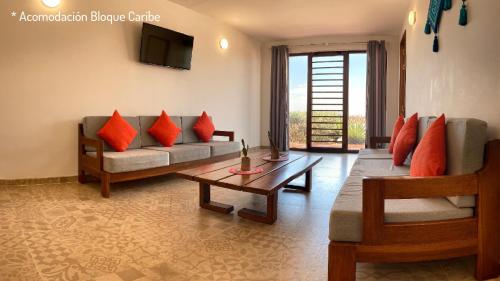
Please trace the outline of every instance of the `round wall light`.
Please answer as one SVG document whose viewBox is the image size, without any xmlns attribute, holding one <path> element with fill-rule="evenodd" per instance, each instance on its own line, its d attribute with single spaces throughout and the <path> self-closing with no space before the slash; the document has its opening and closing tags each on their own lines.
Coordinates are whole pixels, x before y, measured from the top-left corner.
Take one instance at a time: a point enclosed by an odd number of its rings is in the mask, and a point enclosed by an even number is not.
<svg viewBox="0 0 500 281">
<path fill-rule="evenodd" d="M 46 6 L 50 8 L 54 8 L 58 6 L 59 6 L 59 5 L 61 1 L 62 0 L 42 0 L 42 3 Z"/>
<path fill-rule="evenodd" d="M 416 12 L 417 11 L 413 10 L 409 12 L 408 18 L 408 22 L 410 26 L 411 26 L 415 25 L 416 21 Z"/>
<path fill-rule="evenodd" d="M 222 38 L 219 42 L 219 45 L 221 49 L 227 49 L 229 45 L 229 43 L 227 39 L 226 38 Z"/>
</svg>

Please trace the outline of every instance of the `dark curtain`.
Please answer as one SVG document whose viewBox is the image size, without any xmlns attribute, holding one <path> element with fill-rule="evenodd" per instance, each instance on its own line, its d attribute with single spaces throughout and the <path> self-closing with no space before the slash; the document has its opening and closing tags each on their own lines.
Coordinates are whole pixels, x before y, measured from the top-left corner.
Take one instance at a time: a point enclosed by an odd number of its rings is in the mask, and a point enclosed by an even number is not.
<svg viewBox="0 0 500 281">
<path fill-rule="evenodd" d="M 366 130 L 366 137 L 367 147 L 370 147 L 370 137 L 375 136 L 385 136 L 386 102 L 387 57 L 385 45 L 385 41 L 369 41 L 367 48 L 367 91 Z"/>
<path fill-rule="evenodd" d="M 288 76 L 288 62 L 289 54 L 287 46 L 272 46 L 272 53 L 271 78 L 271 107 L 270 114 L 271 118 L 270 123 L 270 127 L 271 137 L 274 143 L 278 146 L 281 151 L 286 151 L 289 147 L 288 133 L 289 127 L 289 99 Z"/>
</svg>

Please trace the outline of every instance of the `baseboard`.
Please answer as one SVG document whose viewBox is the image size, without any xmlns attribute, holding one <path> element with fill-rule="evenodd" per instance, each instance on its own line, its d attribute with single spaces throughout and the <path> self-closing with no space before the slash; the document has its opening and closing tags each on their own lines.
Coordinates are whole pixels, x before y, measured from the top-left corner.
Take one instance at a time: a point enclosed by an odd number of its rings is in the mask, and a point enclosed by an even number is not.
<svg viewBox="0 0 500 281">
<path fill-rule="evenodd" d="M 61 177 L 39 178 L 17 179 L 0 179 L 0 186 L 17 186 L 28 185 L 51 184 L 73 183 L 77 182 L 77 176 L 69 176 L 65 177 Z"/>
</svg>

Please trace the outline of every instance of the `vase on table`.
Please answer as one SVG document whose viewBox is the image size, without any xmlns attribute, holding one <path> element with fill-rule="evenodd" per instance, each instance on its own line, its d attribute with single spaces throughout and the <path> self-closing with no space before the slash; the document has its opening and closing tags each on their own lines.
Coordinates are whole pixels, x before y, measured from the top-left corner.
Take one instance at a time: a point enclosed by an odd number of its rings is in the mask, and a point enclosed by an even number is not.
<svg viewBox="0 0 500 281">
<path fill-rule="evenodd" d="M 245 157 L 241 157 L 241 171 L 250 171 L 251 169 L 251 158 L 247 156 L 243 156 Z"/>
<path fill-rule="evenodd" d="M 278 149 L 276 148 L 272 148 L 271 151 L 271 159 L 276 160 L 278 160 L 280 157 L 280 153 Z"/>
<path fill-rule="evenodd" d="M 243 138 L 241 141 L 243 147 L 241 152 L 242 156 L 241 159 L 241 171 L 250 171 L 251 169 L 251 160 L 249 156 L 248 158 L 249 145 L 245 144 L 245 142 Z"/>
<path fill-rule="evenodd" d="M 270 131 L 268 131 L 268 138 L 270 143 L 271 149 L 271 157 L 269 157 L 273 160 L 278 160 L 280 158 L 280 154 L 278 146 L 273 142 L 272 137 Z"/>
</svg>

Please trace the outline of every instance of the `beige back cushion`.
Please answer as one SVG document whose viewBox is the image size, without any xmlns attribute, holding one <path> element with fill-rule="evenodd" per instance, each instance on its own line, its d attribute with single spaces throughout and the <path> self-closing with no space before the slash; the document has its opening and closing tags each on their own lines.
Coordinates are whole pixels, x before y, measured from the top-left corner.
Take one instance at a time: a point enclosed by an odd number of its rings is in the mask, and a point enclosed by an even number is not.
<svg viewBox="0 0 500 281">
<path fill-rule="evenodd" d="M 423 137 L 428 129 L 430 125 L 436 118 L 435 116 L 422 116 L 424 117 L 419 117 L 418 121 L 417 134 L 417 145 Z M 408 156 L 405 161 L 404 164 L 406 166 L 410 166 L 412 157 L 413 157 L 413 150 Z M 410 117 L 406 118 L 405 119 L 405 123 L 408 122 L 409 118 Z"/>
<path fill-rule="evenodd" d="M 474 173 L 483 167 L 485 145 L 487 141 L 487 123 L 481 120 L 470 118 L 448 118 L 446 123 L 447 125 L 447 173 L 449 175 L 457 175 Z M 447 197 L 449 201 L 458 207 L 471 207 L 475 206 L 475 196 L 455 196 L 453 197 Z"/>
<path fill-rule="evenodd" d="M 419 118 L 418 127 L 417 139 L 417 143 L 419 143 L 423 137 L 433 121 L 435 121 L 436 117 L 434 116 L 425 116 Z"/>
</svg>

